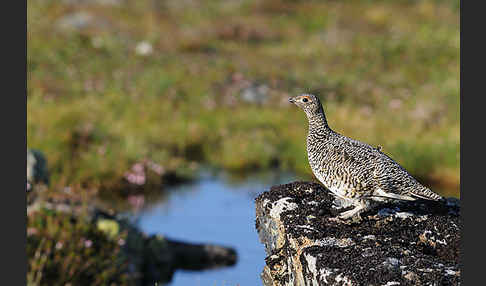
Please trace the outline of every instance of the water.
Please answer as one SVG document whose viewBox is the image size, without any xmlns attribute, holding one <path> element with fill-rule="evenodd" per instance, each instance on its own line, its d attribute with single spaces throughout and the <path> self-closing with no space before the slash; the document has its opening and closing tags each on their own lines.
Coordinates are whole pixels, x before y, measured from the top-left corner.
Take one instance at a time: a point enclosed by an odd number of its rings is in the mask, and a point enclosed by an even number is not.
<svg viewBox="0 0 486 286">
<path fill-rule="evenodd" d="M 235 181 L 225 175 L 205 175 L 194 183 L 174 187 L 170 189 L 167 197 L 159 201 L 149 202 L 149 206 L 140 212 L 137 219 L 139 227 L 148 234 L 162 234 L 172 239 L 195 243 L 208 243 L 231 247 L 237 250 L 238 258 L 236 265 L 213 270 L 193 271 L 177 270 L 174 274 L 173 279 L 169 285 L 173 286 L 186 285 L 213 285 L 217 286 L 236 285 L 262 285 L 260 274 L 264 266 L 265 251 L 263 245 L 259 241 L 255 226 L 255 215 L 254 198 L 262 192 L 267 190 L 273 185 L 291 182 L 299 178 L 288 174 L 274 174 L 259 176 L 246 177 L 244 181 Z"/>
</svg>

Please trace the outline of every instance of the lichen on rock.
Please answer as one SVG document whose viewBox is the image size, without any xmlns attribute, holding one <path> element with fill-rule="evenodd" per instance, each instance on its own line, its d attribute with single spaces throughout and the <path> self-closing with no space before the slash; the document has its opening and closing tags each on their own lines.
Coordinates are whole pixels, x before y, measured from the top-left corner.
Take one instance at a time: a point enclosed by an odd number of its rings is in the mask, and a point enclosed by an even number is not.
<svg viewBox="0 0 486 286">
<path fill-rule="evenodd" d="M 256 227 L 261 241 L 264 245 L 267 253 L 266 264 L 261 275 L 264 285 L 434 285 L 460 285 L 459 253 L 460 233 L 460 208 L 457 199 L 448 199 L 446 204 L 426 201 L 404 202 L 383 205 L 362 215 L 362 221 L 348 224 L 329 220 L 348 208 L 343 202 L 339 202 L 324 188 L 319 184 L 306 182 L 296 182 L 273 187 L 256 198 Z"/>
</svg>

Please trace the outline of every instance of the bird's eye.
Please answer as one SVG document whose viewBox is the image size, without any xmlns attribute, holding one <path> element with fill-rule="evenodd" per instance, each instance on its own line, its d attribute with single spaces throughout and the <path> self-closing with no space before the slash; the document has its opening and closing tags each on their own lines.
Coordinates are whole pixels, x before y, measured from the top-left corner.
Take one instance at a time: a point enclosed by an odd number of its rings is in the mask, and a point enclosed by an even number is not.
<svg viewBox="0 0 486 286">
<path fill-rule="evenodd" d="M 308 99 L 307 98 L 303 98 L 302 101 L 304 102 L 308 102 Z"/>
</svg>

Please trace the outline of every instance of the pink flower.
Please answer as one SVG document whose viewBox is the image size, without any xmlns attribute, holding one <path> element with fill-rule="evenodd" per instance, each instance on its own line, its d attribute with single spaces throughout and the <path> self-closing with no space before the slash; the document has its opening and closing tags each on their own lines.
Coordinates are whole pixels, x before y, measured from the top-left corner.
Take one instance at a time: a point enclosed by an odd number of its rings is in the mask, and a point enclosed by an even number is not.
<svg viewBox="0 0 486 286">
<path fill-rule="evenodd" d="M 126 173 L 125 176 L 124 176 L 127 181 L 133 184 L 140 185 L 141 185 L 145 184 L 146 178 L 147 177 L 143 174 Z"/>
<path fill-rule="evenodd" d="M 118 240 L 118 244 L 121 246 L 123 246 L 125 244 L 125 240 L 121 238 Z"/>
<path fill-rule="evenodd" d="M 33 235 L 38 233 L 38 230 L 36 228 L 30 227 L 28 228 L 27 229 L 27 234 L 28 236 Z"/>
<path fill-rule="evenodd" d="M 92 241 L 91 240 L 87 240 L 84 242 L 84 246 L 87 248 L 90 248 L 92 245 Z"/>
<path fill-rule="evenodd" d="M 144 165 L 141 163 L 137 163 L 132 166 L 132 170 L 136 173 L 144 173 Z"/>
</svg>

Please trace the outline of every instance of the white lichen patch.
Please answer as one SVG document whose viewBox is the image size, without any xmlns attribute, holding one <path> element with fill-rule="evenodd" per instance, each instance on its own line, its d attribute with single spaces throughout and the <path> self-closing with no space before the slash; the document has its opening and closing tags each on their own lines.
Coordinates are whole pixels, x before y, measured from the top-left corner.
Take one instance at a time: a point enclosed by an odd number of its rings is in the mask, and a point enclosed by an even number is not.
<svg viewBox="0 0 486 286">
<path fill-rule="evenodd" d="M 305 255 L 304 253 L 304 258 L 306 259 L 307 265 L 307 270 L 311 273 L 316 273 L 316 257 L 315 257 L 311 255 L 306 253 Z"/>
<path fill-rule="evenodd" d="M 322 268 L 317 270 L 316 262 L 317 258 L 309 254 L 305 254 L 304 256 L 307 262 L 307 268 L 308 272 L 313 274 L 312 279 L 314 281 L 308 281 L 307 285 L 319 285 L 323 282 L 327 284 L 332 284 L 333 280 L 337 282 L 344 280 L 348 278 L 341 277 L 341 274 L 337 275 L 335 274 L 340 270 L 338 269 Z M 335 279 L 332 279 L 333 276 L 336 276 Z M 351 285 L 351 283 L 343 285 Z"/>
<path fill-rule="evenodd" d="M 400 282 L 395 281 L 392 281 L 388 282 L 382 286 L 387 286 L 400 285 Z"/>
<path fill-rule="evenodd" d="M 459 271 L 455 271 L 450 269 L 446 269 L 445 271 L 445 275 L 459 276 Z"/>
<path fill-rule="evenodd" d="M 395 213 L 395 216 L 399 218 L 404 219 L 414 216 L 412 213 L 406 212 L 399 212 Z"/>
<path fill-rule="evenodd" d="M 298 226 L 294 226 L 298 228 L 303 228 L 303 229 L 311 231 L 315 231 L 315 228 L 313 228 L 307 225 L 296 225 Z"/>
<path fill-rule="evenodd" d="M 438 244 L 447 245 L 447 243 L 445 239 L 441 240 L 435 237 L 434 233 L 433 232 L 429 230 L 425 230 L 419 237 L 419 238 L 422 242 L 427 243 L 434 247 Z"/>
<path fill-rule="evenodd" d="M 291 198 L 287 197 L 285 198 L 279 199 L 279 200 L 273 203 L 270 212 L 270 216 L 273 218 L 280 218 L 280 214 L 285 211 L 293 210 L 297 208 L 298 206 L 296 203 L 290 202 Z"/>
<path fill-rule="evenodd" d="M 306 256 L 307 262 L 312 262 L 313 264 L 313 271 L 310 273 L 318 273 L 318 281 L 312 281 L 315 282 L 309 285 L 321 285 L 320 283 L 325 282 L 323 283 L 330 284 L 335 284 L 332 282 L 342 283 L 338 285 L 346 285 L 350 286 L 353 285 L 352 281 L 341 273 L 337 273 L 341 271 L 340 270 L 336 268 L 332 269 L 327 267 L 319 269 L 320 270 L 316 271 L 316 258 L 309 255 L 310 256 Z M 311 268 L 310 266 L 309 269 Z"/>
<path fill-rule="evenodd" d="M 319 270 L 319 280 L 325 282 L 327 284 L 331 283 L 330 282 L 330 276 L 334 274 L 332 270 L 327 268 L 324 268 Z"/>
<path fill-rule="evenodd" d="M 337 239 L 333 237 L 327 237 L 323 239 L 316 241 L 316 244 L 320 246 L 334 246 L 342 248 L 345 247 L 351 246 L 355 244 L 353 240 L 350 238 Z"/>
<path fill-rule="evenodd" d="M 394 217 L 402 219 L 405 219 L 413 217 L 417 217 L 416 220 L 418 221 L 422 221 L 426 219 L 427 219 L 427 215 L 419 216 L 418 217 L 412 213 L 410 212 L 402 211 L 401 212 L 399 208 L 392 208 L 394 209 L 388 208 L 383 208 L 378 211 L 377 215 L 383 217 Z"/>
<path fill-rule="evenodd" d="M 307 189 L 303 191 L 306 193 L 312 193 L 313 191 L 313 189 Z"/>
<path fill-rule="evenodd" d="M 374 235 L 367 235 L 363 237 L 363 240 L 376 240 L 376 236 Z"/>
<path fill-rule="evenodd" d="M 368 248 L 363 249 L 361 255 L 364 257 L 370 257 L 374 255 L 375 253 L 372 248 L 368 247 Z"/>
<path fill-rule="evenodd" d="M 342 284 L 338 284 L 340 285 L 344 285 L 349 286 L 353 285 L 352 281 L 347 277 L 345 276 L 341 273 L 337 276 L 336 275 L 335 281 Z"/>
<path fill-rule="evenodd" d="M 265 207 L 266 207 L 267 204 L 272 202 L 268 199 L 264 199 L 263 202 L 262 206 Z"/>
<path fill-rule="evenodd" d="M 415 221 L 419 222 L 426 221 L 428 219 L 428 215 L 420 215 L 422 216 L 417 216 L 419 217 L 415 218 Z"/>
<path fill-rule="evenodd" d="M 447 241 L 446 243 L 445 239 L 443 240 L 436 239 L 435 241 L 440 244 L 447 245 Z"/>
</svg>

